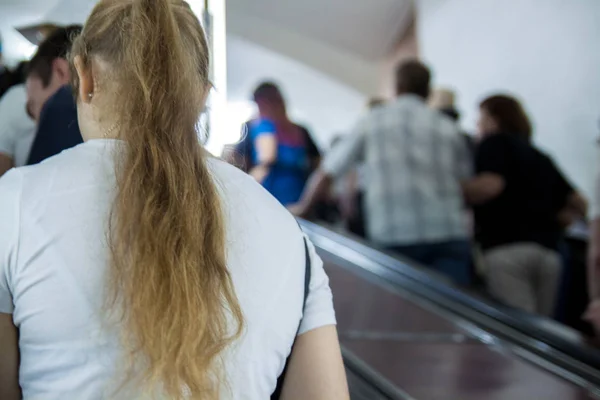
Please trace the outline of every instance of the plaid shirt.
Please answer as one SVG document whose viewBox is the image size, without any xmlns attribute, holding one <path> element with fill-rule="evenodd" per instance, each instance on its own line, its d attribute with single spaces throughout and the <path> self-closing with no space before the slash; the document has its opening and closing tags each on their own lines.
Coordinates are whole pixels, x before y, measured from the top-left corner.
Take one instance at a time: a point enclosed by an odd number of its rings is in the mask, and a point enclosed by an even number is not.
<svg viewBox="0 0 600 400">
<path fill-rule="evenodd" d="M 323 168 L 326 173 L 335 177 L 345 174 L 353 165 L 363 160 L 366 166 L 366 190 L 365 209 L 367 220 L 367 229 L 371 240 L 382 245 L 405 245 L 463 239 L 467 237 L 460 183 L 472 175 L 472 161 L 464 139 L 456 126 L 451 120 L 426 106 L 422 99 L 414 95 L 403 95 L 391 104 L 373 110 L 360 120 L 352 133 L 325 158 Z"/>
</svg>

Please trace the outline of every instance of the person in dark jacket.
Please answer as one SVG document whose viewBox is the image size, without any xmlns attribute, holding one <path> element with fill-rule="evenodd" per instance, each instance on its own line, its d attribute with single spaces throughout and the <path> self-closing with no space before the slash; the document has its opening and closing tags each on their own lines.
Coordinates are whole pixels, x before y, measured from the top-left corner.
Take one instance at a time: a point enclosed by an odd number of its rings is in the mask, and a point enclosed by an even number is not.
<svg viewBox="0 0 600 400">
<path fill-rule="evenodd" d="M 9 88 L 12 84 L 12 74 L 4 64 L 3 55 L 2 37 L 0 35 L 0 99 Z"/>
<path fill-rule="evenodd" d="M 482 248 L 487 274 L 487 283 L 492 295 L 507 304 L 524 310 L 549 316 L 553 314 L 562 268 L 558 247 L 564 227 L 577 215 L 584 215 L 586 211 L 585 201 L 575 190 L 550 157 L 531 144 L 532 126 L 521 104 L 513 96 L 497 95 L 488 98 L 481 103 L 478 128 L 481 139 L 476 156 L 476 177 L 464 186 L 466 198 L 474 206 L 476 238 Z"/>
<path fill-rule="evenodd" d="M 69 83 L 71 75 L 70 67 L 66 57 L 71 47 L 72 41 L 81 31 L 81 26 L 75 25 L 55 29 L 40 45 L 29 66 L 26 83 L 28 98 L 27 108 L 32 117 L 38 122 L 37 132 L 31 149 L 27 164 L 36 164 L 65 150 L 83 142 L 78 126 L 76 104 Z"/>
</svg>

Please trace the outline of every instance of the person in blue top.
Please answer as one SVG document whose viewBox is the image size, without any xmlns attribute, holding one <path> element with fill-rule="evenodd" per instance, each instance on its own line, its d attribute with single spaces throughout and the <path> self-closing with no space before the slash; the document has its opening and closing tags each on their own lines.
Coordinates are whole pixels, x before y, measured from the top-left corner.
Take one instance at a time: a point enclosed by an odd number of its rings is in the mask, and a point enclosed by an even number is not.
<svg viewBox="0 0 600 400">
<path fill-rule="evenodd" d="M 276 198 L 284 205 L 293 204 L 298 201 L 303 191 L 307 178 L 320 162 L 320 153 L 306 128 L 292 122 L 288 117 L 285 102 L 278 87 L 274 83 L 267 82 L 260 85 L 254 92 L 254 100 L 258 106 L 259 116 L 245 124 L 246 135 L 237 148 L 237 153 L 243 155 L 242 167 L 258 181 Z"/>
</svg>

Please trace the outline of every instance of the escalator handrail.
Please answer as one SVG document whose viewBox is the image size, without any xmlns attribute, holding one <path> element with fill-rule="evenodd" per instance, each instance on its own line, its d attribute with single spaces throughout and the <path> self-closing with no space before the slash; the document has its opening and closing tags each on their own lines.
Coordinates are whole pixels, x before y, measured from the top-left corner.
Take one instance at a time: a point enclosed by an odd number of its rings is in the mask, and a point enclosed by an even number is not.
<svg viewBox="0 0 600 400">
<path fill-rule="evenodd" d="M 437 297 L 444 297 L 444 302 L 432 300 L 446 308 L 452 308 L 453 304 L 458 304 L 469 309 L 483 317 L 490 318 L 531 338 L 529 346 L 533 346 L 533 351 L 538 354 L 544 354 L 549 351 L 549 347 L 595 369 L 600 370 L 600 350 L 580 342 L 574 341 L 547 330 L 544 326 L 545 318 L 513 311 L 509 313 L 499 307 L 490 305 L 432 277 L 428 274 L 410 265 L 371 247 L 315 224 L 307 221 L 300 221 L 303 229 L 313 240 L 323 237 L 356 252 L 396 274 L 401 274 L 403 279 L 407 279 L 416 283 L 427 291 L 435 293 Z M 598 376 L 586 376 L 585 378 L 600 384 L 600 375 Z M 416 290 L 415 285 L 411 289 Z"/>
<path fill-rule="evenodd" d="M 341 349 L 345 367 L 359 378 L 373 391 L 378 393 L 378 400 L 416 400 L 401 389 L 397 387 L 368 365 L 352 352 L 341 344 Z"/>
</svg>

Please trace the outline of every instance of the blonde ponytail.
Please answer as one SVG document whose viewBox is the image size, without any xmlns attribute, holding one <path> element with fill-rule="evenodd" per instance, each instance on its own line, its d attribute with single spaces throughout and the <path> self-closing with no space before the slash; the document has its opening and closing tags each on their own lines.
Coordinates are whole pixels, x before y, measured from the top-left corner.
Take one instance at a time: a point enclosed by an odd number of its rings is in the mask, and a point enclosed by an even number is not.
<svg viewBox="0 0 600 400">
<path fill-rule="evenodd" d="M 85 64 L 92 65 L 96 57 L 108 66 L 105 79 L 101 80 L 107 103 L 105 108 L 117 123 L 119 135 L 126 143 L 116 160 L 118 189 L 110 221 L 110 244 L 111 254 L 108 308 L 118 308 L 124 337 L 123 343 L 129 353 L 136 382 L 146 388 L 160 387 L 169 399 L 217 399 L 224 376 L 219 360 L 222 353 L 240 334 L 243 324 L 242 314 L 226 265 L 224 221 L 219 196 L 206 164 L 206 156 L 198 140 L 197 124 L 208 85 L 208 48 L 201 26 L 187 4 L 180 0 L 103 0 L 95 7 L 81 35 L 74 43 L 72 58 L 79 55 Z"/>
</svg>

